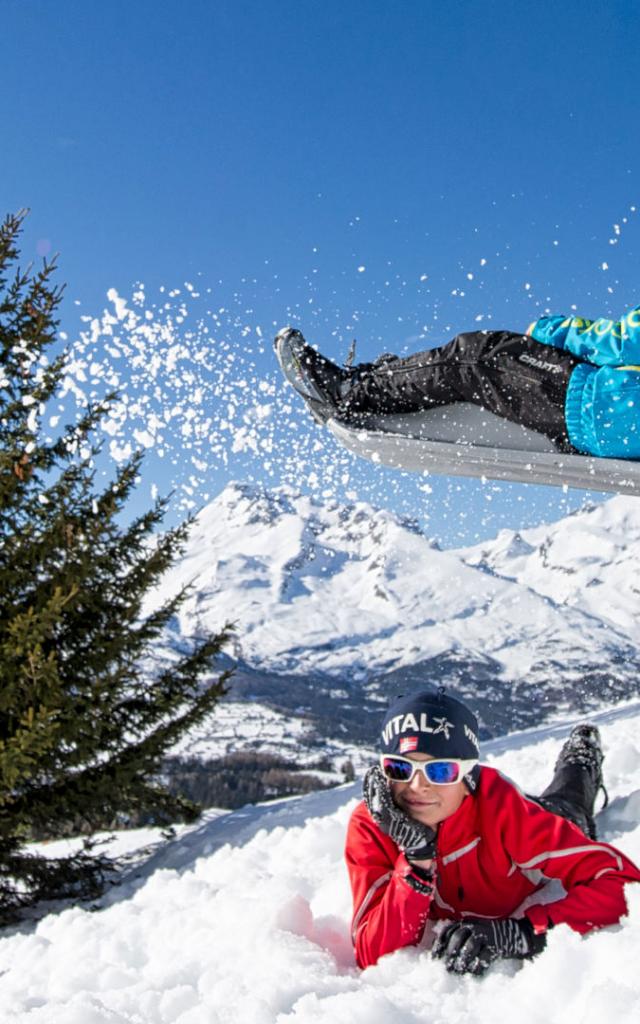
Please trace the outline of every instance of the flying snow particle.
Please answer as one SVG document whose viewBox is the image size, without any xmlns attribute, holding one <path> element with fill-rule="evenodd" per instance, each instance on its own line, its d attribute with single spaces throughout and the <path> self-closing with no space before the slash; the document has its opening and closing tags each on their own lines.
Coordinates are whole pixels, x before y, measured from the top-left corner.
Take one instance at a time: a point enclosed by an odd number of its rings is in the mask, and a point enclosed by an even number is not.
<svg viewBox="0 0 640 1024">
<path fill-rule="evenodd" d="M 155 441 L 154 437 L 150 432 L 142 430 L 134 430 L 133 435 L 135 440 L 138 445 L 147 448 L 153 448 Z"/>
<path fill-rule="evenodd" d="M 116 316 L 119 321 L 124 320 L 128 313 L 126 300 L 121 298 L 115 288 L 110 288 L 107 292 L 107 298 L 114 304 L 115 308 Z"/>
<path fill-rule="evenodd" d="M 115 440 L 110 442 L 109 451 L 112 459 L 117 463 L 123 462 L 131 458 L 133 451 L 131 444 L 127 442 L 127 443 L 120 445 Z"/>
</svg>

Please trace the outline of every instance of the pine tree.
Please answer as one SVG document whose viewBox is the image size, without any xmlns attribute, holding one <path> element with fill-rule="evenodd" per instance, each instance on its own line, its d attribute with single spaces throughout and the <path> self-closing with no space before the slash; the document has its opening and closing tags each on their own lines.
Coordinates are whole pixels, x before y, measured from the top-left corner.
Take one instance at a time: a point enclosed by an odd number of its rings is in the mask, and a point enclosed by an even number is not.
<svg viewBox="0 0 640 1024">
<path fill-rule="evenodd" d="M 95 461 L 100 446 L 93 439 L 110 398 L 49 438 L 43 420 L 65 372 L 65 353 L 55 356 L 61 289 L 53 284 L 55 260 L 38 270 L 19 271 L 17 244 L 25 213 L 7 217 L 0 230 L 0 922 L 8 920 L 29 901 L 70 894 L 93 895 L 99 890 L 107 863 L 88 846 L 79 855 L 55 861 L 24 850 L 25 840 L 85 831 L 144 812 L 163 820 L 196 817 L 197 806 L 165 789 L 157 780 L 163 754 L 188 728 L 204 719 L 224 692 L 227 674 L 216 671 L 216 658 L 229 636 L 230 627 L 196 639 L 171 661 L 159 662 L 153 649 L 187 593 L 182 591 L 151 612 L 143 613 L 143 602 L 184 547 L 189 523 L 158 533 L 168 505 L 162 499 L 143 515 L 127 522 L 126 509 L 140 471 L 139 455 L 120 467 L 109 486 L 97 489 Z"/>
</svg>

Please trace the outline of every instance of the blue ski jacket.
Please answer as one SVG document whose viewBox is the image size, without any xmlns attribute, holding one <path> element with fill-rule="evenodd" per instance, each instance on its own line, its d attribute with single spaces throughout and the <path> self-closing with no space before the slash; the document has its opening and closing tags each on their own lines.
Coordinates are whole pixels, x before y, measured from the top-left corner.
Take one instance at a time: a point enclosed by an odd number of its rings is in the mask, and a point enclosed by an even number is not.
<svg viewBox="0 0 640 1024">
<path fill-rule="evenodd" d="M 573 446 L 580 451 L 602 457 L 640 459 L 640 305 L 617 320 L 602 318 L 590 320 L 581 317 L 545 316 L 531 324 L 527 333 L 538 342 L 568 351 L 581 360 L 572 372 L 566 394 L 565 413 L 568 435 Z"/>
</svg>

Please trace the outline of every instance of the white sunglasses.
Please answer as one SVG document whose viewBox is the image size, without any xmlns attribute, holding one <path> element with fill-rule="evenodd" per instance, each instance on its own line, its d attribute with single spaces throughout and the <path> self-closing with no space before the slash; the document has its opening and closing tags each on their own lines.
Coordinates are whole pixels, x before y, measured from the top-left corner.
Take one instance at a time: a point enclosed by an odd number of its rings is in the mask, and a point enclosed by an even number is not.
<svg viewBox="0 0 640 1024">
<path fill-rule="evenodd" d="M 410 783 L 417 771 L 422 771 L 428 782 L 434 785 L 450 785 L 459 781 L 478 764 L 478 759 L 458 759 L 454 758 L 436 759 L 429 761 L 417 761 L 398 755 L 380 755 L 380 766 L 388 781 Z"/>
</svg>

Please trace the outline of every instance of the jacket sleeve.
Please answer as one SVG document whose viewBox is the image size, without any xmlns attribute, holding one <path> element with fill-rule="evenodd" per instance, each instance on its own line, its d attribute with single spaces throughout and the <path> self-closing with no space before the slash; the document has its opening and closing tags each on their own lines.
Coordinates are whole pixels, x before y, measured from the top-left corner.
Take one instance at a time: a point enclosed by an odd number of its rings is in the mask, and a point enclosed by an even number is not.
<svg viewBox="0 0 640 1024">
<path fill-rule="evenodd" d="M 628 912 L 623 888 L 626 882 L 640 881 L 640 871 L 629 859 L 611 845 L 588 839 L 583 832 L 564 818 L 547 811 L 521 794 L 515 786 L 509 785 L 501 801 L 500 826 L 504 846 L 512 860 L 512 871 L 520 871 L 538 887 L 521 908 L 539 933 L 551 925 L 565 923 L 580 934 L 616 923 Z"/>
<path fill-rule="evenodd" d="M 603 318 L 590 320 L 579 317 L 546 316 L 531 324 L 526 333 L 541 343 L 569 351 L 579 359 L 600 366 L 630 366 L 637 367 L 640 362 L 640 305 L 626 313 L 618 320 Z"/>
<path fill-rule="evenodd" d="M 361 804 L 353 813 L 348 828 L 345 854 L 353 896 L 352 938 L 358 965 L 362 968 L 375 964 L 380 957 L 402 947 L 417 944 L 422 937 L 431 901 L 430 894 L 416 891 L 407 880 L 413 869 L 396 845 L 380 831 L 367 812 L 365 805 Z"/>
</svg>

